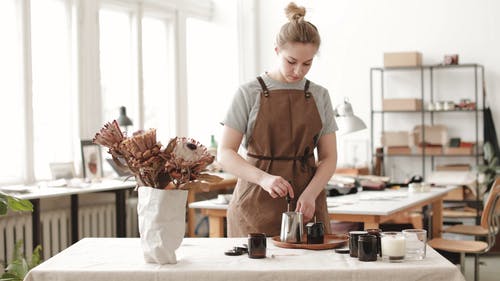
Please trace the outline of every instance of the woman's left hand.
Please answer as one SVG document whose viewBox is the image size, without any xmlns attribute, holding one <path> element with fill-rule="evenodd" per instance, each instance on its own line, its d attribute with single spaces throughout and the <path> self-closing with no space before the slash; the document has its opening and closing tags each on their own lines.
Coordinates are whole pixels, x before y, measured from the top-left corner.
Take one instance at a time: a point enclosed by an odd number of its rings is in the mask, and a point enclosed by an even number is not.
<svg viewBox="0 0 500 281">
<path fill-rule="evenodd" d="M 294 211 L 298 212 L 301 212 L 303 215 L 303 221 L 304 223 L 308 222 L 313 218 L 315 211 L 315 199 L 317 199 L 313 196 L 311 196 L 305 192 L 304 191 L 297 201 L 296 210 Z"/>
</svg>

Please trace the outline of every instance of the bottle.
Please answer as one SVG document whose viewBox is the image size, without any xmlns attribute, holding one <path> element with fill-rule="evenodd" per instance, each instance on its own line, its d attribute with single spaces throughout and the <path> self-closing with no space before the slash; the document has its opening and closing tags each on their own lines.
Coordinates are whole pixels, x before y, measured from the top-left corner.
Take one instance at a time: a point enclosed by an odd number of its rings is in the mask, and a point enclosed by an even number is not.
<svg viewBox="0 0 500 281">
<path fill-rule="evenodd" d="M 207 150 L 210 154 L 216 158 L 217 156 L 217 147 L 218 145 L 215 139 L 215 137 L 216 136 L 212 135 L 211 136 L 210 146 L 207 149 Z"/>
</svg>

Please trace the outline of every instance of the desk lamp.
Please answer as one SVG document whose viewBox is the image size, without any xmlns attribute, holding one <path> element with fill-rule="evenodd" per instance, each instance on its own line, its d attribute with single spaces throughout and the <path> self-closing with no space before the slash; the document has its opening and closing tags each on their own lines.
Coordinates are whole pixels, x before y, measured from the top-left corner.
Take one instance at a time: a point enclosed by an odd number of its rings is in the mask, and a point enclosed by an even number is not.
<svg viewBox="0 0 500 281">
<path fill-rule="evenodd" d="M 126 115 L 126 108 L 125 106 L 121 106 L 120 109 L 120 114 L 117 120 L 118 124 L 120 127 L 124 127 L 125 130 L 123 131 L 127 132 L 128 131 L 128 127 L 133 125 L 133 123 L 130 118 Z"/>
<path fill-rule="evenodd" d="M 339 135 L 343 135 L 367 128 L 365 124 L 358 116 L 354 115 L 352 107 L 346 98 L 343 104 L 338 105 L 335 109 L 335 114 L 337 123 L 339 130 Z"/>
<path fill-rule="evenodd" d="M 354 115 L 352 107 L 348 100 L 344 98 L 344 103 L 337 106 L 334 111 L 337 124 L 338 128 L 338 135 L 345 135 L 354 132 L 359 131 L 366 128 L 365 123 L 358 117 Z M 332 184 L 329 191 L 329 196 L 336 196 L 345 194 L 349 194 L 358 192 L 359 181 L 357 173 L 356 175 L 352 177 L 352 183 L 350 179 L 349 182 L 350 184 L 346 184 L 345 179 L 341 182 L 337 176 L 337 178 L 333 177 L 331 180 Z M 335 182 L 340 183 L 335 185 Z"/>
</svg>

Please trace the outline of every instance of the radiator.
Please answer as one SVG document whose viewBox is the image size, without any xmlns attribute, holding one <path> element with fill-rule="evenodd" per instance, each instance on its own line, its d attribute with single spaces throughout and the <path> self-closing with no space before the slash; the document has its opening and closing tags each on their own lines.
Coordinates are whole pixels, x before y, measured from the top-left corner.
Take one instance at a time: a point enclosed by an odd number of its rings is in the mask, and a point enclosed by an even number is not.
<svg viewBox="0 0 500 281">
<path fill-rule="evenodd" d="M 33 247 L 32 240 L 32 220 L 31 213 L 27 212 L 21 213 L 12 213 L 6 216 L 0 218 L 0 262 L 4 265 L 8 264 L 12 258 L 16 241 L 23 240 L 23 246 L 20 250 L 26 254 L 27 258 L 30 259 Z M 47 259 L 58 253 L 68 247 L 71 242 L 70 210 L 68 208 L 41 212 L 40 216 L 41 226 L 41 237 L 43 258 Z M 111 203 L 105 204 L 80 207 L 78 216 L 79 220 L 79 238 L 88 237 L 116 237 L 115 212 L 115 205 Z M 137 202 L 136 198 L 129 198 L 126 203 L 126 233 L 127 237 L 138 237 L 137 214 Z"/>
<path fill-rule="evenodd" d="M 14 215 L 8 215 L 0 219 L 0 258 L 3 265 L 7 264 L 7 262 L 11 260 L 14 250 L 16 241 L 20 240 L 24 240 L 23 249 L 27 248 L 32 249 L 32 237 L 26 238 L 31 232 L 31 213 L 21 213 Z M 30 259 L 31 251 L 28 250 Z"/>
</svg>

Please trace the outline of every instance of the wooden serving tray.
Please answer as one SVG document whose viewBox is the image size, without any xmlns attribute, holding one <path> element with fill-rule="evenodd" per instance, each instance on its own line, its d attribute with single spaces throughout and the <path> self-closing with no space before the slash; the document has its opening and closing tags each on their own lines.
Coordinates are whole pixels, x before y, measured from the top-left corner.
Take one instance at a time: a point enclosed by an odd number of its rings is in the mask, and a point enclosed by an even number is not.
<svg viewBox="0 0 500 281">
<path fill-rule="evenodd" d="M 272 237 L 272 241 L 275 246 L 283 248 L 305 249 L 314 250 L 321 250 L 338 248 L 346 245 L 348 240 L 347 235 L 339 234 L 326 234 L 324 237 L 324 244 L 307 244 L 306 237 L 303 237 L 302 243 L 289 243 L 280 241 L 280 236 L 276 236 Z"/>
</svg>

